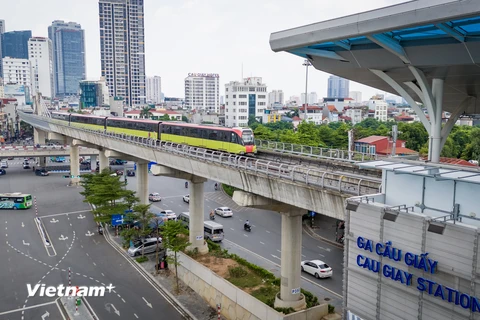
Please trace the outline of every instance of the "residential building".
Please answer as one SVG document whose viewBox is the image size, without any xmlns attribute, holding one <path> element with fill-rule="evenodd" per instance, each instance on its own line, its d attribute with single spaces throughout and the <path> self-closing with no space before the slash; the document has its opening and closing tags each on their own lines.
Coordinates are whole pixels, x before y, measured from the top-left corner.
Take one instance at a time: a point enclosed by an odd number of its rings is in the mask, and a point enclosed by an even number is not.
<svg viewBox="0 0 480 320">
<path fill-rule="evenodd" d="M 4 85 L 1 85 L 0 83 L 0 98 L 4 98 L 5 97 L 4 92 Z"/>
<path fill-rule="evenodd" d="M 344 111 L 344 115 L 350 118 L 352 125 L 354 125 L 362 121 L 363 121 L 363 109 L 361 108 L 349 108 Z"/>
<path fill-rule="evenodd" d="M 159 76 L 155 76 L 151 77 L 147 77 L 146 84 L 146 90 L 147 102 L 157 104 L 162 102 L 161 81 L 161 77 Z"/>
<path fill-rule="evenodd" d="M 341 78 L 342 77 L 335 76 L 331 75 L 328 80 L 328 84 L 327 97 L 330 98 L 348 98 L 349 94 L 349 80 Z"/>
<path fill-rule="evenodd" d="M 272 90 L 268 95 L 268 107 L 272 108 L 275 105 L 279 104 L 283 105 L 284 103 L 284 94 L 282 90 Z"/>
<path fill-rule="evenodd" d="M 185 80 L 185 107 L 190 110 L 201 110 L 209 112 L 218 113 L 220 104 L 219 85 L 219 74 L 193 73 L 189 73 Z"/>
<path fill-rule="evenodd" d="M 248 126 L 248 121 L 250 116 L 255 116 L 257 119 L 262 117 L 267 104 L 267 85 L 262 82 L 262 77 L 251 77 L 249 78 L 244 78 L 242 82 L 236 81 L 232 81 L 225 85 L 225 125 L 228 127 L 244 127 Z"/>
<path fill-rule="evenodd" d="M 374 118 L 380 121 L 387 121 L 388 117 L 388 103 L 383 100 L 378 99 L 374 97 L 368 101 L 368 105 L 369 109 L 374 111 Z"/>
<path fill-rule="evenodd" d="M 28 40 L 32 37 L 32 33 L 29 29 L 24 31 L 18 31 L 4 32 L 2 35 L 2 57 L 9 57 L 23 59 L 29 59 L 28 50 Z"/>
<path fill-rule="evenodd" d="M 362 101 L 362 92 L 358 91 L 350 91 L 348 96 L 354 100 L 354 102 L 359 103 L 363 102 Z"/>
<path fill-rule="evenodd" d="M 308 94 L 307 101 L 308 105 L 318 104 L 318 96 L 316 92 L 311 92 L 309 93 Z M 305 93 L 302 93 L 301 96 L 301 100 L 303 106 L 305 103 Z"/>
<path fill-rule="evenodd" d="M 32 89 L 31 91 L 33 95 L 39 92 L 45 97 L 55 97 L 53 74 L 53 56 L 52 43 L 50 39 L 43 37 L 33 37 L 28 40 L 28 54 L 32 71 Z"/>
<path fill-rule="evenodd" d="M 307 117 L 305 117 L 305 110 L 303 107 L 299 109 L 299 115 L 302 120 L 306 120 L 308 122 L 312 122 L 317 125 L 323 124 L 325 119 L 327 119 L 327 116 L 324 111 L 324 107 L 325 106 L 307 106 Z M 325 108 L 327 111 L 328 109 L 329 108 Z"/>
<path fill-rule="evenodd" d="M 5 34 L 5 20 L 0 19 L 0 78 L 4 77 L 3 76 L 2 65 L 2 56 L 3 58 L 2 51 L 2 36 L 4 32 Z M 1 95 L 0 97 L 1 99 Z"/>
<path fill-rule="evenodd" d="M 144 105 L 146 102 L 145 53 L 144 18 L 144 0 L 99 0 L 99 15 L 100 31 L 101 53 L 101 75 L 105 78 L 110 91 L 110 96 L 119 97 L 123 97 L 127 106 L 138 105 Z"/>
<path fill-rule="evenodd" d="M 4 73 L 3 76 L 4 84 L 12 84 L 23 85 L 29 88 L 30 91 L 31 85 L 31 67 L 29 59 L 20 59 L 8 57 L 4 57 L 2 61 Z"/>
<path fill-rule="evenodd" d="M 392 151 L 393 142 L 390 137 L 382 136 L 371 136 L 358 140 L 354 142 L 354 151 L 370 154 L 374 154 L 386 156 L 391 155 Z M 397 139 L 396 142 L 396 155 L 418 155 L 418 153 L 414 150 L 409 149 L 405 147 L 406 141 Z"/>
<path fill-rule="evenodd" d="M 67 96 L 78 95 L 79 82 L 86 79 L 85 52 L 85 40 L 84 31 L 79 23 L 71 22 L 66 23 L 60 20 L 54 20 L 48 30 L 48 34 L 49 38 L 52 42 L 53 58 L 53 74 L 55 91 L 55 95 L 60 98 Z"/>
<path fill-rule="evenodd" d="M 99 107 L 109 105 L 109 90 L 105 80 L 102 76 L 99 81 L 80 81 L 79 85 L 80 99 L 79 103 L 81 108 Z"/>
<path fill-rule="evenodd" d="M 284 114 L 279 112 L 278 110 L 266 109 L 264 109 L 264 112 L 262 116 L 262 123 L 264 124 L 269 123 L 282 121 L 282 117 L 284 117 Z"/>
</svg>

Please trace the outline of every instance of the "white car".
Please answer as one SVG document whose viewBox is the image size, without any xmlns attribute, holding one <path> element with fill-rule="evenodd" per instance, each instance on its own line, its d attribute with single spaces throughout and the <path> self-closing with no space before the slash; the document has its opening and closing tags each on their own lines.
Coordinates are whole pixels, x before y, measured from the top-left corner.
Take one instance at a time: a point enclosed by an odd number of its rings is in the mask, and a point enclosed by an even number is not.
<svg viewBox="0 0 480 320">
<path fill-rule="evenodd" d="M 325 278 L 332 277 L 333 273 L 333 272 L 332 268 L 327 265 L 327 264 L 320 260 L 312 260 L 308 261 L 301 261 L 301 270 L 315 276 L 317 279 L 320 278 Z"/>
<path fill-rule="evenodd" d="M 223 217 L 232 217 L 233 215 L 233 213 L 231 209 L 227 207 L 220 207 L 215 209 L 215 214 L 219 215 Z"/>
<path fill-rule="evenodd" d="M 149 196 L 149 201 L 156 202 L 161 201 L 161 197 L 160 197 L 159 193 L 150 193 Z"/>
<path fill-rule="evenodd" d="M 177 218 L 176 212 L 175 214 L 172 210 L 163 210 L 159 213 L 162 215 L 166 216 L 168 220 L 176 220 Z"/>
<path fill-rule="evenodd" d="M 185 203 L 189 203 L 189 195 L 185 195 L 184 197 L 183 195 L 183 200 Z"/>
<path fill-rule="evenodd" d="M 1 164 L 1 168 L 8 168 L 8 162 L 6 161 L 2 161 Z"/>
</svg>

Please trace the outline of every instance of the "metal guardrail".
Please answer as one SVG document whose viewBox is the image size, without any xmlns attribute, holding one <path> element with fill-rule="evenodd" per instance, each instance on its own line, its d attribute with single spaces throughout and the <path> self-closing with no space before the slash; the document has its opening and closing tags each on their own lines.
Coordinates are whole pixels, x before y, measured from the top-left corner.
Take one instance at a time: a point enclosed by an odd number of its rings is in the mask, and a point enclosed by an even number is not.
<svg viewBox="0 0 480 320">
<path fill-rule="evenodd" d="M 339 161 L 354 162 L 373 160 L 377 160 L 377 155 L 373 154 L 364 153 L 339 149 L 324 148 L 302 145 L 296 144 L 262 140 L 255 140 L 258 151 L 267 150 L 291 154 L 304 157 L 312 158 L 331 159 Z"/>
<path fill-rule="evenodd" d="M 110 138 L 137 145 L 155 149 L 164 152 L 220 165 L 235 168 L 256 174 L 283 180 L 336 191 L 343 194 L 354 195 L 363 195 L 367 194 L 378 193 L 382 186 L 377 181 L 368 179 L 362 179 L 357 176 L 350 176 L 347 174 L 340 174 L 314 169 L 299 165 L 294 166 L 273 161 L 258 159 L 246 156 L 242 156 L 216 151 L 204 149 L 136 136 L 89 129 L 78 126 L 68 126 L 59 120 L 21 113 L 20 117 L 23 120 L 40 118 L 39 120 L 68 128 L 82 131 Z M 32 121 L 31 125 L 35 125 L 35 121 Z"/>
</svg>

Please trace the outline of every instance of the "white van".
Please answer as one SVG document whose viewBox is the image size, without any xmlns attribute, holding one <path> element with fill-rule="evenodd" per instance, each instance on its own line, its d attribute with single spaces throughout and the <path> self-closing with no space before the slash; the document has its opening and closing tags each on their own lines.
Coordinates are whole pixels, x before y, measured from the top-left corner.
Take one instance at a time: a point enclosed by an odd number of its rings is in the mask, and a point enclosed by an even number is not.
<svg viewBox="0 0 480 320">
<path fill-rule="evenodd" d="M 128 254 L 132 257 L 134 257 L 142 254 L 142 248 L 144 254 L 154 253 L 156 251 L 157 245 L 157 238 L 147 238 L 147 239 L 135 241 L 132 246 L 128 249 Z M 162 244 L 162 238 L 158 238 L 159 249 L 159 253 L 163 248 Z"/>
<path fill-rule="evenodd" d="M 223 225 L 220 224 L 212 221 L 204 221 L 204 238 L 216 242 L 221 242 L 224 238 L 224 234 Z"/>
<path fill-rule="evenodd" d="M 187 228 L 185 229 L 189 229 L 189 227 L 190 217 L 189 212 L 183 212 L 179 214 L 177 218 L 177 221 L 179 221 Z"/>
</svg>

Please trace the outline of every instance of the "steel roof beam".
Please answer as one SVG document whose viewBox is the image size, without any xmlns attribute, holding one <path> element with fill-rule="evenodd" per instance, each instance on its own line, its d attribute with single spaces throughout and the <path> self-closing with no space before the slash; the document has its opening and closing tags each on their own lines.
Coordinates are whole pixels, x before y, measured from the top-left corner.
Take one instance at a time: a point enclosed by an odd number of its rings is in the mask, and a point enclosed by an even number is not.
<svg viewBox="0 0 480 320">
<path fill-rule="evenodd" d="M 395 40 L 384 34 L 376 34 L 372 35 L 368 35 L 367 38 L 373 42 L 377 44 L 393 54 L 399 57 L 404 63 L 409 64 L 411 63 L 407 56 L 407 55 L 403 48 L 398 41 Z"/>
<path fill-rule="evenodd" d="M 461 33 L 456 30 L 445 23 L 439 23 L 434 25 L 436 26 L 436 27 L 457 40 L 462 43 L 465 42 L 465 36 Z"/>
<path fill-rule="evenodd" d="M 450 117 L 447 122 L 443 127 L 441 133 L 441 150 L 445 144 L 448 137 L 454 125 L 460 116 L 467 108 L 470 104 L 474 102 L 476 98 L 471 96 L 465 98 L 457 109 L 452 113 L 451 113 Z"/>
<path fill-rule="evenodd" d="M 334 41 L 334 43 L 335 45 L 340 47 L 346 50 L 351 50 L 351 44 L 347 41 Z"/>
<path fill-rule="evenodd" d="M 307 55 L 320 57 L 330 59 L 349 62 L 346 59 L 334 52 L 333 51 L 321 50 L 310 48 L 296 48 L 298 49 L 294 49 L 287 51 L 293 54 L 300 55 Z"/>
</svg>

